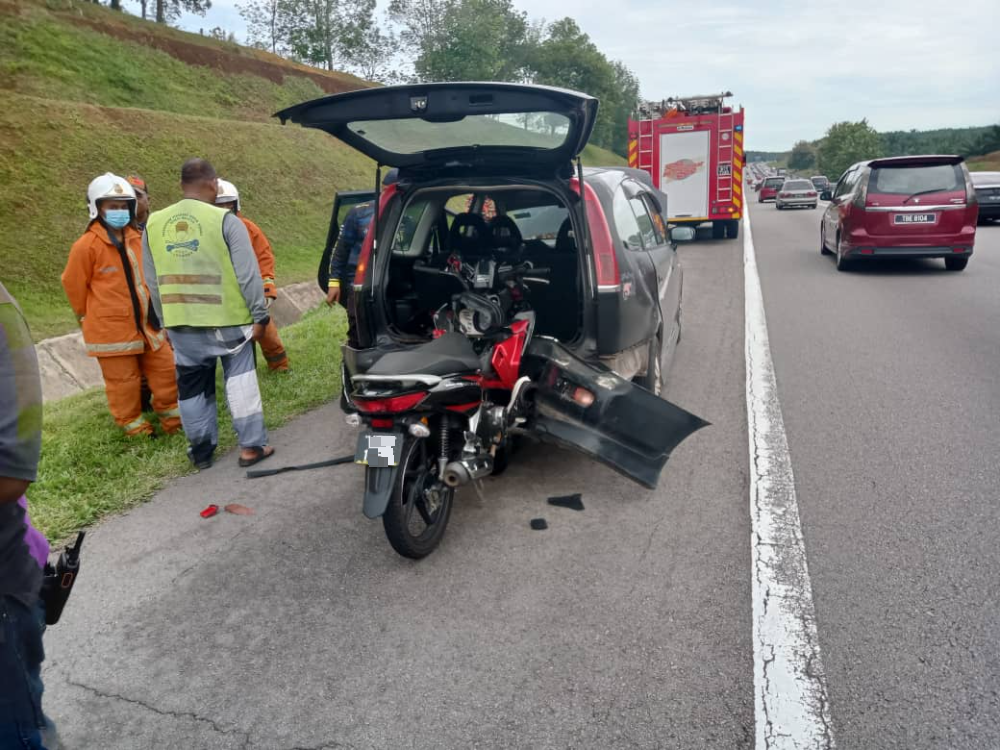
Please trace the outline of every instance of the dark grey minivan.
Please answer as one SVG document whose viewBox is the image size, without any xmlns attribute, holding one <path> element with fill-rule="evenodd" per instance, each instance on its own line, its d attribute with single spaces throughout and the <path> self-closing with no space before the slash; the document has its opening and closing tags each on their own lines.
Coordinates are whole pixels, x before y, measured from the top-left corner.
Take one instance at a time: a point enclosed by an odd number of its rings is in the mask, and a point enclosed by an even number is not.
<svg viewBox="0 0 1000 750">
<path fill-rule="evenodd" d="M 534 337 L 525 355 L 544 351 L 552 364 L 553 381 L 536 382 L 538 398 L 555 412 L 535 411 L 531 423 L 537 432 L 594 457 L 646 486 L 654 486 L 673 446 L 704 423 L 658 398 L 663 376 L 680 336 L 682 274 L 673 240 L 694 238 L 691 228 L 666 229 L 664 196 L 625 168 L 582 168 L 578 158 L 593 128 L 599 101 L 582 93 L 546 87 L 499 83 L 441 83 L 366 89 L 309 101 L 278 113 L 280 119 L 327 131 L 369 157 L 379 166 L 398 168 L 398 179 L 384 189 L 376 172 L 377 211 L 360 254 L 354 286 L 359 348 L 345 348 L 345 378 L 371 379 L 377 364 L 397 352 L 435 349 L 436 314 L 456 298 L 452 268 L 537 267 L 546 273 L 530 293 Z M 561 400 L 559 373 L 571 360 L 583 363 L 571 373 L 597 399 L 588 413 L 606 417 L 579 419 L 578 407 Z"/>
</svg>

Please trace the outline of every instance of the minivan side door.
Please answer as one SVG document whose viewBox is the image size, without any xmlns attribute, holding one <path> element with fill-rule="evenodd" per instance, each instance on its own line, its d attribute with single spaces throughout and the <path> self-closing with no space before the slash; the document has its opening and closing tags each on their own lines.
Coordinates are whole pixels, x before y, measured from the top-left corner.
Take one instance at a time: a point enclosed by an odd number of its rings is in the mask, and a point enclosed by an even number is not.
<svg viewBox="0 0 1000 750">
<path fill-rule="evenodd" d="M 656 201 L 648 190 L 643 189 L 629 200 L 642 230 L 646 252 L 652 262 L 654 277 L 651 281 L 657 289 L 656 295 L 659 302 L 663 341 L 668 343 L 672 341 L 675 334 L 674 328 L 678 325 L 682 278 L 675 246 L 670 240 L 666 227 L 666 222 L 658 210 Z"/>
<path fill-rule="evenodd" d="M 855 181 L 859 165 L 853 165 L 840 178 L 833 191 L 830 202 L 824 214 L 823 225 L 823 241 L 831 251 L 836 251 L 836 240 L 839 229 L 846 210 L 846 206 L 850 199 L 851 189 Z"/>
<path fill-rule="evenodd" d="M 650 229 L 641 227 L 630 193 L 635 195 L 641 207 L 640 190 L 626 190 L 624 181 L 614 188 L 611 217 L 614 227 L 614 236 L 619 244 L 617 252 L 621 277 L 620 291 L 616 299 L 602 300 L 602 312 L 598 321 L 598 348 L 604 354 L 627 350 L 652 338 L 659 325 L 659 306 L 655 268 L 645 246 Z M 648 226 L 650 218 L 643 207 L 642 213 Z"/>
<path fill-rule="evenodd" d="M 328 291 L 330 260 L 346 216 L 350 209 L 357 205 L 374 199 L 374 191 L 367 190 L 339 192 L 335 194 L 327 237 L 317 271 L 317 283 L 325 296 Z"/>
</svg>

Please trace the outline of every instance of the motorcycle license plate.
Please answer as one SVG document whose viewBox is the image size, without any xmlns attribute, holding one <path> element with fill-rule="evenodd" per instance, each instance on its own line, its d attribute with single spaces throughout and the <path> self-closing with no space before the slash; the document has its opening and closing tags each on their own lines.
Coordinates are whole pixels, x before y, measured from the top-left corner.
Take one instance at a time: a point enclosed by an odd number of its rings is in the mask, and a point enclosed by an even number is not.
<svg viewBox="0 0 1000 750">
<path fill-rule="evenodd" d="M 403 440 L 403 433 L 386 433 L 367 430 L 359 434 L 355 457 L 355 463 L 376 468 L 384 468 L 398 466 Z"/>
</svg>

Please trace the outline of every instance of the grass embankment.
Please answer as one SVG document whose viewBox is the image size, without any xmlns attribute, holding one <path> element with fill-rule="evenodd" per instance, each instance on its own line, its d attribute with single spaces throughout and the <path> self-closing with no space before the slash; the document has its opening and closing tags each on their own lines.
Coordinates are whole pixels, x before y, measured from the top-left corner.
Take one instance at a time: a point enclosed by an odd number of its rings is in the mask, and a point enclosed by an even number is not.
<svg viewBox="0 0 1000 750">
<path fill-rule="evenodd" d="M 971 157 L 967 164 L 970 171 L 1000 171 L 1000 150 L 983 156 Z"/>
<path fill-rule="evenodd" d="M 95 389 L 45 406 L 42 455 L 38 482 L 28 490 L 32 520 L 51 540 L 59 540 L 109 514 L 120 512 L 150 497 L 166 480 L 191 472 L 183 436 L 162 437 L 155 441 L 125 438 L 109 416 L 103 390 Z M 289 374 L 269 374 L 262 356 L 257 360 L 267 428 L 276 428 L 296 415 L 334 399 L 340 390 L 339 344 L 346 336 L 346 320 L 340 307 L 334 312 L 324 307 L 308 314 L 299 322 L 282 330 L 281 334 L 293 368 Z M 218 456 L 235 445 L 220 375 L 217 391 L 220 405 L 220 440 Z"/>
<path fill-rule="evenodd" d="M 5 284 L 21 302 L 36 340 L 76 329 L 74 319 L 62 292 L 60 277 L 70 245 L 86 228 L 85 189 L 91 178 L 106 171 L 142 173 L 150 185 L 154 210 L 180 198 L 179 169 L 184 158 L 198 154 L 211 160 L 220 173 L 240 188 L 244 213 L 262 226 L 275 248 L 279 284 L 312 278 L 325 239 L 334 191 L 368 184 L 371 179 L 370 162 L 328 135 L 296 126 L 220 120 L 133 109 L 109 108 L 11 95 L 0 113 L 0 224 L 5 228 L 0 237 L 0 270 Z"/>
</svg>

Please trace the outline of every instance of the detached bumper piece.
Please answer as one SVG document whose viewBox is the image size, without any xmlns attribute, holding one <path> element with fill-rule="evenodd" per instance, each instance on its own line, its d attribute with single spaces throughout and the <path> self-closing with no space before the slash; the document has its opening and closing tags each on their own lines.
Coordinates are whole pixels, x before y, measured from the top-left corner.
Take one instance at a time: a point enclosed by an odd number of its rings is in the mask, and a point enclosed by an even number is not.
<svg viewBox="0 0 1000 750">
<path fill-rule="evenodd" d="M 679 407 L 624 379 L 600 365 L 592 365 L 582 360 L 555 340 L 545 337 L 534 337 L 526 353 L 526 364 L 535 386 L 535 414 L 532 426 L 539 436 L 575 449 L 603 463 L 648 488 L 655 488 L 661 472 L 673 449 L 689 436 L 709 423 Z"/>
</svg>

